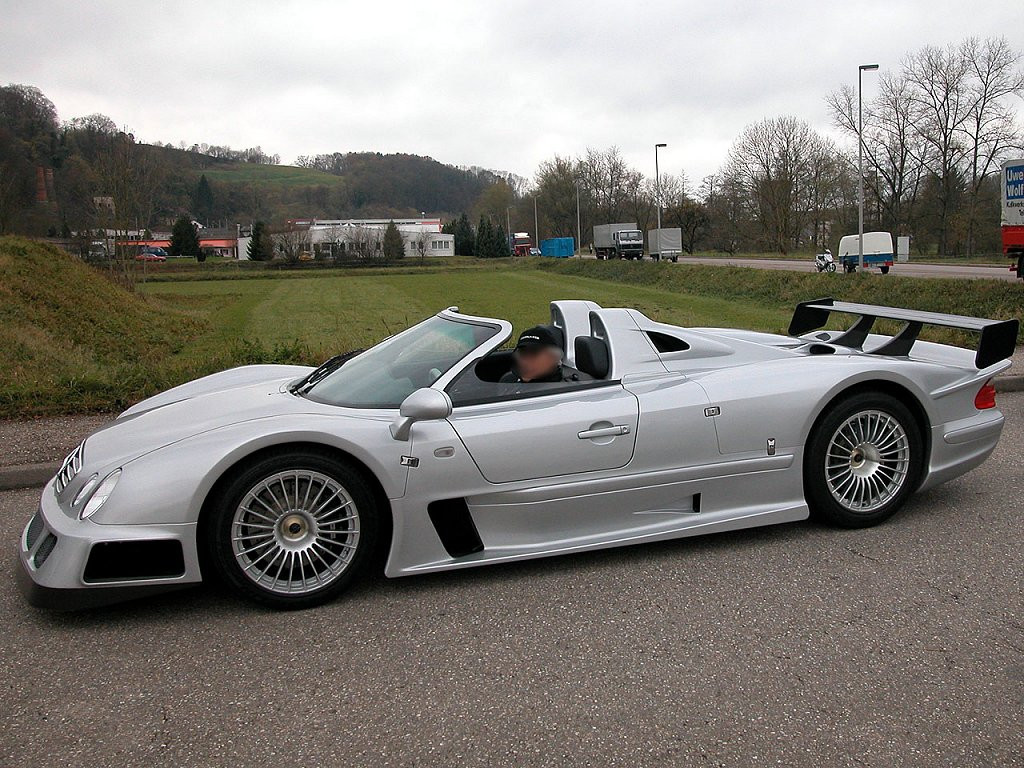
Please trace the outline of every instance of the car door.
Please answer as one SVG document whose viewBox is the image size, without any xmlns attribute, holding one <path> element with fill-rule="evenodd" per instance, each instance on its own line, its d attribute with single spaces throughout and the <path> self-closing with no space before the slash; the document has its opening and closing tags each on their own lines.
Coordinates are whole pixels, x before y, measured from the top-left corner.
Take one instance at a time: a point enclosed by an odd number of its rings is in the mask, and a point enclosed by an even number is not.
<svg viewBox="0 0 1024 768">
<path fill-rule="evenodd" d="M 449 421 L 486 480 L 492 483 L 506 483 L 621 468 L 630 462 L 634 451 L 639 415 L 638 399 L 616 382 L 568 391 L 554 391 L 536 396 L 517 395 L 508 399 L 461 406 L 456 403 Z"/>
</svg>

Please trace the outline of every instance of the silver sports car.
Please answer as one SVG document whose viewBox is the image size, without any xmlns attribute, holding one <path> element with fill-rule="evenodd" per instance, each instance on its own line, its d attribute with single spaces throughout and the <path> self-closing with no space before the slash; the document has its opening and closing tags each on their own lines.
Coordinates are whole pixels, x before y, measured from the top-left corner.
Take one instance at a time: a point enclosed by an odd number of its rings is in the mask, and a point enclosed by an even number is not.
<svg viewBox="0 0 1024 768">
<path fill-rule="evenodd" d="M 316 369 L 266 364 L 236 368 L 179 386 L 135 405 L 77 447 L 47 486 L 19 542 L 22 584 L 32 604 L 78 608 L 189 586 L 215 574 L 241 595 L 277 607 L 306 607 L 335 597 L 386 548 L 386 575 L 394 577 L 800 520 L 810 515 L 846 528 L 871 525 L 890 517 L 914 491 L 947 481 L 979 465 L 995 448 L 1004 424 L 990 379 L 1009 366 L 1019 324 L 824 300 L 799 304 L 787 336 L 728 329 L 679 327 L 655 322 L 636 310 L 571 300 L 552 303 L 550 332 L 579 376 L 549 383 L 508 383 L 516 354 L 505 345 L 513 329 L 506 320 L 465 315 L 451 307 L 359 354 L 335 357 Z M 922 341 L 917 336 L 926 323 L 979 333 L 975 351 Z M 877 318 L 903 324 L 893 337 L 871 333 Z M 847 330 L 825 330 L 832 312 L 855 318 Z"/>
</svg>

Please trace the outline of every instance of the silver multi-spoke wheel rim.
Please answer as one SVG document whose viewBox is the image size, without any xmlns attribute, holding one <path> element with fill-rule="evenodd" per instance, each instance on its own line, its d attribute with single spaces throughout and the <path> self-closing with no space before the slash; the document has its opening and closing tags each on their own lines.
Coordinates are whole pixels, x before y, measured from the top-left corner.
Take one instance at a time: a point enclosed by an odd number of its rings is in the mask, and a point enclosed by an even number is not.
<svg viewBox="0 0 1024 768">
<path fill-rule="evenodd" d="M 856 512 L 872 512 L 882 507 L 899 493 L 907 478 L 910 459 L 910 445 L 907 433 L 900 422 L 888 413 L 877 410 L 866 410 L 853 415 L 837 428 L 828 445 L 825 463 L 826 482 L 833 498 L 846 509 Z"/>
<path fill-rule="evenodd" d="M 338 579 L 348 568 L 356 551 L 359 538 L 359 515 L 354 501 L 342 485 L 327 475 L 312 470 L 293 470 L 278 473 L 263 479 L 244 495 L 233 516 L 231 528 L 231 542 L 235 559 L 244 574 L 257 585 L 275 594 L 291 595 L 308 593 L 326 587 Z"/>
</svg>

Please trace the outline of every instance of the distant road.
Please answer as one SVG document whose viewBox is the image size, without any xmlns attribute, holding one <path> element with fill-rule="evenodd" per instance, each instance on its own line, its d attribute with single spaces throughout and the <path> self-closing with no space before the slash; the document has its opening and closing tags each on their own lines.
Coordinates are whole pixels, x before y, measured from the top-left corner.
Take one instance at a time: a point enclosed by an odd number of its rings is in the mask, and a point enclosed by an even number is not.
<svg viewBox="0 0 1024 768">
<path fill-rule="evenodd" d="M 893 275 L 933 278 L 941 277 L 952 278 L 991 279 L 1012 281 L 1017 279 L 1015 272 L 1009 272 L 1009 260 L 1006 267 L 992 267 L 969 265 L 947 265 L 923 264 L 911 262 L 895 264 L 889 274 Z M 727 266 L 741 266 L 775 270 L 785 270 L 805 272 L 815 270 L 811 259 L 804 260 L 680 257 L 679 263 Z M 879 274 L 877 270 L 871 270 L 875 275 Z"/>
</svg>

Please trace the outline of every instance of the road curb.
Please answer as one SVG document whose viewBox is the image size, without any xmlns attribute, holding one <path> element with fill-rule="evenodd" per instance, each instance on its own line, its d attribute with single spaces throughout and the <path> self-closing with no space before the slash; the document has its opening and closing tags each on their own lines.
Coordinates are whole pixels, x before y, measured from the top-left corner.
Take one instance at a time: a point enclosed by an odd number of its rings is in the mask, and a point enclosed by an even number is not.
<svg viewBox="0 0 1024 768">
<path fill-rule="evenodd" d="M 60 464 L 42 463 L 37 463 L 4 467 L 0 467 L 0 490 L 9 490 L 38 487 L 43 485 L 56 474 Z"/>
<path fill-rule="evenodd" d="M 1024 391 L 1024 375 L 1009 375 L 1007 376 L 999 376 L 994 379 L 994 384 L 998 393 L 1016 392 Z"/>
</svg>

